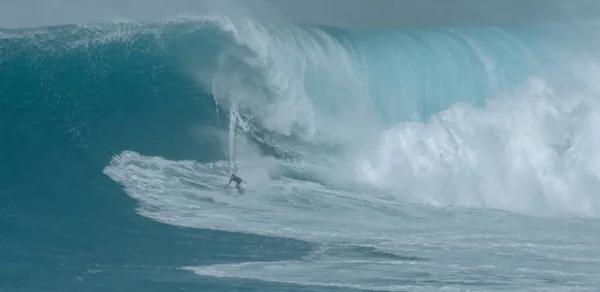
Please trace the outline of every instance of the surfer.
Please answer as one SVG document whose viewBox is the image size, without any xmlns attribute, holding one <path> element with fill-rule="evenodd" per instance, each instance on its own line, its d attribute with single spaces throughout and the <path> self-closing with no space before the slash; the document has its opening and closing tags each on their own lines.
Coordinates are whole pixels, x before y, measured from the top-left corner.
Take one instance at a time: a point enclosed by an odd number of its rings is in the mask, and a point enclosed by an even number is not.
<svg viewBox="0 0 600 292">
<path fill-rule="evenodd" d="M 242 182 L 246 182 L 239 177 L 234 174 L 231 174 L 230 180 L 227 185 L 228 187 L 233 180 L 236 184 L 236 188 L 239 190 L 237 191 L 241 191 L 241 186 L 240 186 Z"/>
</svg>

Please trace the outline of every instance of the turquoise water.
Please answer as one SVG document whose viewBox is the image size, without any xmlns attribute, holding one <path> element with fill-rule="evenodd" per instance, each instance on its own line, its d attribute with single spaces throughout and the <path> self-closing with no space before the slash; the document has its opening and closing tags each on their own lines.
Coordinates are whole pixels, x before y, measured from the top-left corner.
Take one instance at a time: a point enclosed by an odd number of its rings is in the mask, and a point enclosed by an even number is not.
<svg viewBox="0 0 600 292">
<path fill-rule="evenodd" d="M 517 28 L 445 28 L 414 30 L 357 30 L 260 22 L 253 19 L 212 16 L 147 23 L 115 23 L 90 26 L 64 26 L 0 31 L 0 162 L 0 291 L 283 291 L 597 291 L 600 237 L 597 226 L 600 213 L 600 142 L 594 134 L 598 119 L 598 60 L 594 25 L 560 25 Z M 244 195 L 222 187 L 233 168 L 248 182 Z"/>
</svg>

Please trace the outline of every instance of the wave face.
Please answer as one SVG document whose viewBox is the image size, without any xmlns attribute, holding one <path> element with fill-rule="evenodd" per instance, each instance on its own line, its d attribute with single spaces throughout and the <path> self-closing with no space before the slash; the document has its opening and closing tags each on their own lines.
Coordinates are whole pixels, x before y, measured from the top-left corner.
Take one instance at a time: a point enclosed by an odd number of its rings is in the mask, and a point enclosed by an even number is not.
<svg viewBox="0 0 600 292">
<path fill-rule="evenodd" d="M 0 132 L 5 142 L 0 145 L 0 158 L 5 164 L 0 177 L 5 212 L 27 209 L 47 219 L 59 212 L 83 220 L 72 208 L 93 214 L 100 204 L 112 205 L 99 195 L 84 195 L 118 185 L 140 204 L 136 213 L 171 225 L 288 238 L 325 244 L 298 261 L 222 264 L 184 268 L 206 277 L 230 277 L 288 284 L 373 290 L 403 290 L 420 285 L 425 288 L 468 285 L 475 279 L 428 278 L 454 262 L 443 250 L 461 249 L 467 273 L 482 272 L 482 286 L 513 285 L 521 288 L 570 284 L 588 274 L 582 267 L 555 282 L 534 279 L 558 277 L 555 270 L 512 270 L 500 254 L 519 256 L 519 248 L 531 243 L 555 267 L 559 267 L 566 248 L 571 260 L 598 259 L 592 247 L 598 245 L 597 238 L 580 237 L 564 222 L 555 224 L 567 239 L 548 247 L 553 232 L 536 221 L 521 223 L 509 212 L 550 217 L 597 217 L 600 213 L 600 140 L 592 133 L 600 123 L 599 89 L 594 81 L 599 72 L 595 25 L 585 24 L 503 29 L 490 27 L 399 30 L 351 30 L 329 27 L 266 23 L 243 17 L 208 16 L 147 23 L 118 23 L 93 26 L 68 26 L 0 31 Z M 248 183 L 242 197 L 222 187 L 231 171 L 237 171 Z M 456 207 L 455 221 L 489 223 L 487 229 L 466 224 L 458 228 L 448 220 L 447 207 Z M 527 272 L 539 277 L 516 284 L 507 281 Z M 508 242 L 497 255 L 487 243 Z M 496 258 L 499 266 L 475 269 Z M 400 278 L 394 273 L 399 265 L 409 270 Z M 523 226 L 529 227 L 506 239 L 505 234 Z M 591 276 L 579 285 L 596 286 Z M 506 226 L 491 227 L 496 220 L 505 220 Z M 460 236 L 475 229 L 480 235 Z M 351 279 L 358 269 L 367 272 Z M 477 215 L 485 209 L 492 217 Z"/>
</svg>

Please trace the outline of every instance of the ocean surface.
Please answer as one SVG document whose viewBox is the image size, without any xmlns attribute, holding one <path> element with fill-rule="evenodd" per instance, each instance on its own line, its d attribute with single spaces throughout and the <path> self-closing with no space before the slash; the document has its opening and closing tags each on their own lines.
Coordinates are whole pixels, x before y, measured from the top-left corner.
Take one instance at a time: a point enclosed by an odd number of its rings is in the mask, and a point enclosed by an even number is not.
<svg viewBox="0 0 600 292">
<path fill-rule="evenodd" d="M 600 27 L 592 23 L 552 23 L 519 27 L 447 27 L 415 29 L 348 29 L 259 20 L 249 15 L 211 14 L 149 22 L 122 22 L 0 30 L 0 292 L 30 291 L 491 291 L 596 291 L 600 290 L 600 138 L 596 136 L 600 122 Z M 243 195 L 225 185 L 232 171 L 247 181 Z"/>
</svg>

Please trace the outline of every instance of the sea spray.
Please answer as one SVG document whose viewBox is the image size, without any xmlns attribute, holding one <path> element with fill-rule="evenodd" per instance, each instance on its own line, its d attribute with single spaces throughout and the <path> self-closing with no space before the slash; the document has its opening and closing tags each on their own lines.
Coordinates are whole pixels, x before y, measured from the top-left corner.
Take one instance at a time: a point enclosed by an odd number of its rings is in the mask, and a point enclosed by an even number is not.
<svg viewBox="0 0 600 292">
<path fill-rule="evenodd" d="M 228 148 L 229 170 L 229 174 L 236 174 L 237 170 L 236 159 L 236 126 L 238 117 L 236 101 L 231 100 L 231 105 L 229 111 L 229 117 L 230 119 L 228 137 Z"/>
</svg>

